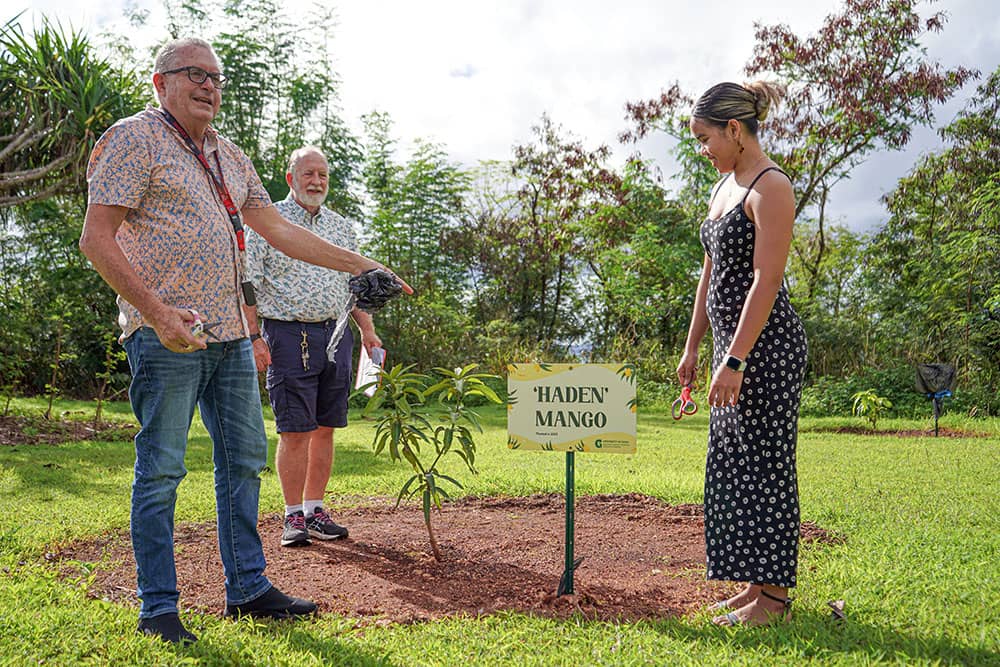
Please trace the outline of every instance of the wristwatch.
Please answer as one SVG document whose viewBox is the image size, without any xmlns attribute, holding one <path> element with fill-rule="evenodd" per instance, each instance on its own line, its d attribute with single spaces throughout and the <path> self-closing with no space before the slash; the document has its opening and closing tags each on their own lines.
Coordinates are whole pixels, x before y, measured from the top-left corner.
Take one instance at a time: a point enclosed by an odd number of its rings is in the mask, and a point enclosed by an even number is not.
<svg viewBox="0 0 1000 667">
<path fill-rule="evenodd" d="M 249 337 L 250 341 L 253 342 L 261 338 L 261 334 L 259 333 L 251 333 Z"/>
<path fill-rule="evenodd" d="M 738 373 L 744 372 L 747 366 L 747 362 L 733 355 L 728 355 L 725 361 L 726 367 Z"/>
</svg>

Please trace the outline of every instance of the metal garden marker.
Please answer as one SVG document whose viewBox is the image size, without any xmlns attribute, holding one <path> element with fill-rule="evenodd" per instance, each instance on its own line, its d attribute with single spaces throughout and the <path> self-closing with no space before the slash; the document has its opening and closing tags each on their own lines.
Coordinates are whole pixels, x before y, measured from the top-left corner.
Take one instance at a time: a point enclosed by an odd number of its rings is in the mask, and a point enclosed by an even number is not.
<svg viewBox="0 0 1000 667">
<path fill-rule="evenodd" d="M 636 452 L 636 411 L 634 366 L 628 364 L 513 364 L 508 366 L 508 448 L 513 449 L 565 452 L 565 495 L 566 501 L 564 570 L 557 589 L 557 596 L 574 594 L 574 573 L 584 558 L 574 558 L 575 542 L 575 454 L 579 452 L 628 454 Z"/>
<path fill-rule="evenodd" d="M 574 451 L 567 451 L 566 456 L 566 494 L 565 537 L 565 561 L 564 570 L 557 591 L 557 596 L 565 595 L 574 593 L 574 572 L 583 560 L 582 557 L 574 560 L 575 536 L 575 457 Z"/>
</svg>

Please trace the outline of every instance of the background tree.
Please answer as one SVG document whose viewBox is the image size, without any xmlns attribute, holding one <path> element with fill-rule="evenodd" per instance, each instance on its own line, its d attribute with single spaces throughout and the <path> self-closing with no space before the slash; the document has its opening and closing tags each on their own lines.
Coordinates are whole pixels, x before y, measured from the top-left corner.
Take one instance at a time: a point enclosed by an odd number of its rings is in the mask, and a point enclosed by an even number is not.
<svg viewBox="0 0 1000 667">
<path fill-rule="evenodd" d="M 884 356 L 901 355 L 910 363 L 945 361 L 955 364 L 966 390 L 993 388 L 995 410 L 997 405 L 995 389 L 1000 382 L 1000 245 L 1000 200 L 997 196 L 1000 173 L 1000 67 L 991 74 L 956 120 L 940 131 L 947 147 L 924 157 L 886 199 L 892 215 L 873 240 L 865 261 L 869 298 L 880 316 L 876 337 L 884 342 L 879 351 Z"/>
<path fill-rule="evenodd" d="M 757 26 L 755 51 L 745 70 L 750 78 L 776 78 L 788 88 L 788 99 L 763 125 L 761 138 L 767 152 L 791 177 L 795 191 L 797 223 L 792 249 L 797 274 L 791 295 L 810 332 L 820 331 L 829 311 L 819 311 L 828 297 L 818 293 L 826 286 L 836 287 L 840 282 L 828 278 L 839 252 L 832 253 L 826 205 L 836 185 L 875 150 L 900 150 L 910 139 L 912 127 L 932 124 L 934 105 L 946 100 L 977 72 L 963 67 L 945 70 L 927 59 L 919 39 L 942 29 L 946 18 L 939 12 L 922 21 L 916 10 L 917 0 L 845 0 L 841 12 L 829 15 L 815 35 L 802 39 L 785 26 Z M 621 137 L 628 142 L 654 131 L 664 131 L 684 142 L 691 142 L 685 126 L 693 101 L 676 84 L 654 99 L 628 104 L 625 108 L 633 126 Z M 826 356 L 824 337 L 810 338 L 810 356 Z M 706 186 L 707 179 L 697 170 L 689 176 L 690 189 Z M 838 339 L 829 342 L 839 350 L 853 341 Z"/>
<path fill-rule="evenodd" d="M 96 387 L 95 376 L 105 357 L 100 336 L 114 328 L 114 297 L 76 248 L 85 208 L 85 164 L 94 142 L 112 122 L 141 109 L 148 95 L 140 81 L 96 54 L 96 49 L 82 33 L 66 33 L 46 20 L 34 32 L 25 33 L 15 18 L 0 31 L 0 207 L 0 232 L 2 236 L 0 300 L 0 356 L 4 357 L 2 385 L 29 393 L 40 393 L 53 382 L 49 367 L 53 359 L 60 360 L 58 390 L 73 395 L 89 395 Z"/>
<path fill-rule="evenodd" d="M 336 23 L 331 7 L 308 13 L 308 20 L 292 21 L 278 0 L 211 0 L 203 3 L 198 0 L 165 0 L 171 38 L 197 33 L 210 41 L 232 82 L 232 89 L 224 94 L 215 126 L 249 155 L 272 199 L 282 199 L 289 193 L 285 177 L 288 155 L 303 144 L 316 144 L 324 150 L 329 161 L 330 207 L 353 219 L 361 214 L 358 186 L 362 156 L 360 144 L 341 116 L 338 94 L 340 81 L 331 59 L 329 37 Z"/>
<path fill-rule="evenodd" d="M 799 297 L 796 304 L 804 323 L 809 343 L 809 362 L 813 376 L 829 375 L 838 376 L 853 373 L 860 373 L 877 359 L 873 346 L 874 325 L 879 316 L 871 307 L 862 273 L 867 259 L 869 237 L 865 234 L 855 233 L 841 225 L 831 225 L 825 233 L 825 256 L 822 273 L 814 274 L 812 265 L 806 265 L 799 254 L 790 254 L 787 272 L 787 281 L 794 293 L 802 283 L 814 280 L 812 298 Z"/>
<path fill-rule="evenodd" d="M 450 160 L 442 146 L 421 140 L 415 141 L 411 156 L 403 162 L 397 154 L 397 141 L 392 133 L 392 121 L 388 114 L 375 111 L 364 116 L 366 138 L 363 176 L 369 197 L 363 223 L 364 250 L 372 256 L 386 259 L 416 290 L 414 297 L 392 301 L 378 316 L 378 329 L 394 357 L 394 363 L 415 363 L 448 367 L 458 360 L 474 358 L 474 340 L 467 333 L 473 326 L 462 299 L 466 273 L 463 266 L 450 255 L 448 238 L 459 228 L 470 177 L 460 166 Z"/>
<path fill-rule="evenodd" d="M 212 41 L 234 83 L 225 96 L 218 127 L 247 150 L 274 198 L 285 197 L 284 166 L 291 149 L 314 142 L 328 153 L 331 171 L 330 205 L 359 222 L 364 250 L 391 263 L 417 288 L 417 297 L 393 302 L 377 320 L 394 362 L 446 367 L 478 359 L 496 373 L 513 359 L 638 358 L 642 377 L 666 386 L 686 330 L 702 252 L 696 230 L 705 216 L 707 193 L 719 176 L 688 137 L 686 114 L 694 101 L 674 84 L 657 98 L 626 104 L 630 125 L 622 141 L 661 131 L 675 137 L 679 176 L 666 184 L 640 155 L 616 167 L 606 146 L 591 148 L 544 116 L 508 161 L 484 163 L 471 171 L 451 161 L 441 144 L 397 138 L 388 114 L 373 112 L 364 117 L 364 144 L 350 132 L 336 100 L 340 82 L 331 61 L 332 9 L 309 13 L 308 23 L 289 18 L 274 0 L 165 0 L 170 34 L 200 34 Z M 942 131 L 944 148 L 920 160 L 887 200 L 891 216 L 883 229 L 862 236 L 829 219 L 828 206 L 842 181 L 873 152 L 904 147 L 913 127 L 932 123 L 932 109 L 976 74 L 967 68 L 944 69 L 927 59 L 920 42 L 945 24 L 940 12 L 921 20 L 914 0 L 848 0 L 813 35 L 799 38 L 783 26 L 758 26 L 755 51 L 746 68 L 749 78 L 776 78 L 788 86 L 790 98 L 763 126 L 764 146 L 793 178 L 799 211 L 786 280 L 810 337 L 811 385 L 802 405 L 849 414 L 851 395 L 872 386 L 892 399 L 897 415 L 913 413 L 912 362 L 943 356 L 957 364 L 961 374 L 956 403 L 971 409 L 1000 410 L 997 338 L 1000 313 L 997 255 L 1000 190 L 996 72 L 957 120 Z M 14 391 L 43 392 L 58 326 L 63 324 L 60 391 L 85 396 L 120 391 L 121 366 L 107 374 L 105 336 L 114 330 L 114 297 L 75 249 L 85 206 L 82 170 L 91 144 L 110 122 L 137 111 L 149 98 L 150 53 L 141 53 L 119 36 L 96 48 L 79 34 L 66 35 L 46 24 L 30 35 L 11 20 L 0 33 L 0 246 L 1 385 Z M 140 26 L 146 17 L 135 9 L 129 19 Z"/>
<path fill-rule="evenodd" d="M 947 17 L 941 11 L 922 20 L 915 10 L 919 0 L 845 0 L 841 13 L 828 16 L 817 34 L 802 40 L 784 26 L 757 26 L 755 54 L 745 69 L 751 78 L 773 72 L 788 83 L 789 98 L 769 124 L 770 148 L 796 185 L 797 217 L 805 213 L 812 224 L 811 235 L 796 234 L 795 251 L 808 274 L 804 295 L 810 299 L 822 278 L 827 246 L 826 205 L 831 191 L 875 150 L 899 150 L 909 142 L 914 126 L 931 126 L 934 106 L 948 100 L 964 83 L 979 73 L 961 66 L 947 71 L 927 59 L 919 40 L 925 35 L 942 30 Z"/>
<path fill-rule="evenodd" d="M 108 61 L 97 56 L 88 39 L 80 32 L 65 32 L 45 19 L 39 28 L 27 35 L 16 17 L 0 28 L 0 209 L 60 195 L 80 196 L 85 189 L 84 172 L 90 150 L 100 134 L 115 120 L 140 108 L 145 96 L 130 74 L 115 69 Z"/>
<path fill-rule="evenodd" d="M 694 294 L 686 289 L 702 255 L 695 224 L 680 202 L 671 199 L 661 185 L 655 181 L 647 165 L 638 160 L 632 160 L 626 165 L 613 200 L 585 221 L 585 236 L 588 240 L 588 264 L 594 277 L 594 292 L 600 296 L 600 326 L 596 329 L 597 353 L 619 355 L 625 351 L 616 347 L 633 347 L 641 341 L 652 340 L 670 346 L 682 344 Z"/>
<path fill-rule="evenodd" d="M 457 251 L 469 267 L 475 311 L 481 325 L 494 329 L 489 336 L 500 334 L 498 323 L 509 322 L 507 336 L 513 335 L 549 355 L 564 355 L 569 345 L 589 331 L 593 322 L 583 316 L 584 302 L 581 279 L 588 268 L 588 239 L 585 227 L 589 218 L 594 240 L 615 222 L 611 217 L 597 220 L 620 192 L 620 179 L 607 165 L 609 150 L 605 145 L 590 151 L 545 115 L 532 129 L 535 141 L 515 146 L 511 164 L 489 163 L 477 170 L 477 192 L 471 200 L 465 224 L 454 240 Z"/>
</svg>

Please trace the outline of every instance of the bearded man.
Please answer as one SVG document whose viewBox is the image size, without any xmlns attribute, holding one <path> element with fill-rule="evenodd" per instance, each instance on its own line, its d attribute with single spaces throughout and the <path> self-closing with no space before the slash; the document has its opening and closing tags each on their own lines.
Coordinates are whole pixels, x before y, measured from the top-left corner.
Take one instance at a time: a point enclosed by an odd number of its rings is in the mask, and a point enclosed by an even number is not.
<svg viewBox="0 0 1000 667">
<path fill-rule="evenodd" d="M 346 537 L 349 530 L 335 523 L 322 505 L 334 458 L 334 429 L 346 427 L 351 380 L 353 334 L 347 326 L 331 360 L 326 353 L 339 316 L 349 300 L 348 273 L 318 270 L 312 265 L 290 258 L 251 232 L 247 237 L 247 272 L 257 289 L 257 307 L 248 309 L 249 320 L 261 316 L 261 335 L 253 337 L 254 354 L 258 371 L 266 370 L 266 383 L 279 437 L 275 462 L 286 506 L 281 539 L 282 547 L 308 546 L 310 538 L 329 540 Z M 274 204 L 285 219 L 338 246 L 357 251 L 356 235 L 350 221 L 324 206 L 328 192 L 329 176 L 327 159 L 319 147 L 305 146 L 291 153 L 285 179 L 291 189 L 286 199 Z M 361 334 L 361 342 L 368 352 L 382 345 L 369 314 L 355 307 L 351 314 Z"/>
</svg>

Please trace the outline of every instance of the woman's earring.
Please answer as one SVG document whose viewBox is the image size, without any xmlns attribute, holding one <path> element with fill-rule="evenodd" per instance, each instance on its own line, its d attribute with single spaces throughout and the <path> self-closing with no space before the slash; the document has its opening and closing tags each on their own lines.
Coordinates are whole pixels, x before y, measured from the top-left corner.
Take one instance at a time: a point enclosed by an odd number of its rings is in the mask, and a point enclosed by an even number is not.
<svg viewBox="0 0 1000 667">
<path fill-rule="evenodd" d="M 745 149 L 743 143 L 738 140 L 739 149 L 739 153 L 742 154 L 743 153 Z"/>
</svg>

